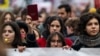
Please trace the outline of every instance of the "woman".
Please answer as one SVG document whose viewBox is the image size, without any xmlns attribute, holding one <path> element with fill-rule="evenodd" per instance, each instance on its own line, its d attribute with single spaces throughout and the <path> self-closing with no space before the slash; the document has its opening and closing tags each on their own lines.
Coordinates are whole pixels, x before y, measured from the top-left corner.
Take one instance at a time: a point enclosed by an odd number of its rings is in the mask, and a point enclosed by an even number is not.
<svg viewBox="0 0 100 56">
<path fill-rule="evenodd" d="M 47 47 L 62 47 L 66 45 L 64 37 L 61 33 L 56 32 L 51 34 L 50 35 L 47 40 Z"/>
<path fill-rule="evenodd" d="M 10 21 L 15 21 L 15 18 L 13 13 L 9 12 L 5 12 L 1 15 L 0 22 L 2 24 L 9 21 L 12 22 Z"/>
<path fill-rule="evenodd" d="M 23 21 L 16 21 L 16 22 L 18 25 L 20 29 L 21 37 L 22 41 L 24 46 L 29 47 L 38 47 L 36 40 L 35 36 L 36 38 L 34 31 L 32 34 L 28 33 L 28 25 Z"/>
<path fill-rule="evenodd" d="M 72 49 L 73 48 L 76 50 L 78 50 L 83 47 L 84 48 L 100 48 L 100 15 L 96 13 L 86 13 L 84 14 L 80 17 L 80 21 L 78 29 L 79 31 L 79 37 L 76 41 L 73 47 L 72 45 Z"/>
<path fill-rule="evenodd" d="M 0 30 L 0 34 L 1 38 L 0 40 L 9 48 L 17 48 L 17 46 L 22 44 L 21 37 L 18 25 L 16 23 L 12 22 L 7 22 L 3 24 Z"/>
<path fill-rule="evenodd" d="M 42 35 L 44 36 L 42 38 L 37 40 L 38 45 L 41 47 L 46 47 L 46 42 L 49 35 L 55 32 L 59 32 L 63 34 L 64 36 L 64 25 L 60 17 L 54 16 L 50 17 L 49 17 L 47 25 L 45 30 Z M 72 45 L 72 41 L 71 40 L 67 38 L 66 41 L 67 45 L 71 46 Z"/>
</svg>

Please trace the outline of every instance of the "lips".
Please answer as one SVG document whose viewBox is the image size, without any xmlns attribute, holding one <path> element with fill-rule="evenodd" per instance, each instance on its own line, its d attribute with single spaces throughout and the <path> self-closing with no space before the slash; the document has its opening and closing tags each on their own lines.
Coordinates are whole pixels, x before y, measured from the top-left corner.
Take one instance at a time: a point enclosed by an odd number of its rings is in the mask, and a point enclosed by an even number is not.
<svg viewBox="0 0 100 56">
<path fill-rule="evenodd" d="M 90 31 L 94 33 L 98 31 L 95 30 Z"/>
</svg>

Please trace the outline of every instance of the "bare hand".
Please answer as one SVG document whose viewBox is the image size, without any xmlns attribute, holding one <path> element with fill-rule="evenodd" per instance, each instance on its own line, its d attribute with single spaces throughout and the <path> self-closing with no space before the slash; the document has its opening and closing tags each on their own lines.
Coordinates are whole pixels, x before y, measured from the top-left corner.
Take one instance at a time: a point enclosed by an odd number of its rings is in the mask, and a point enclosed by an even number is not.
<svg viewBox="0 0 100 56">
<path fill-rule="evenodd" d="M 26 46 L 18 46 L 18 50 L 19 52 L 23 52 L 26 48 Z"/>
<path fill-rule="evenodd" d="M 62 49 L 70 49 L 71 51 L 71 47 L 67 45 L 62 47 L 64 48 Z"/>
</svg>

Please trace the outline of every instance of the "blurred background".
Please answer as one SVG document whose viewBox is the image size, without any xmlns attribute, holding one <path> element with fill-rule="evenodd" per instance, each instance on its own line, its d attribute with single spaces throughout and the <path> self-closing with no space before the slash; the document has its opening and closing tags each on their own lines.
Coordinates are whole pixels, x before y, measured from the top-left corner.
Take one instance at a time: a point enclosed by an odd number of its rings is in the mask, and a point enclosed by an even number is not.
<svg viewBox="0 0 100 56">
<path fill-rule="evenodd" d="M 89 8 L 93 7 L 98 8 L 100 7 L 100 0 L 0 0 L 0 14 L 4 11 L 10 11 L 14 13 L 15 14 L 20 15 L 21 14 L 21 10 L 22 12 L 26 7 L 27 9 L 27 5 L 36 4 L 38 5 L 38 12 L 42 11 L 46 11 L 48 13 L 52 15 L 52 14 L 56 14 L 57 8 L 59 5 L 64 4 L 70 4 L 72 8 L 72 11 L 77 15 L 81 14 L 79 12 L 83 11 L 84 10 L 88 7 Z"/>
<path fill-rule="evenodd" d="M 34 4 L 38 4 L 38 11 L 39 11 L 44 8 L 48 11 L 46 12 L 55 11 L 60 4 L 69 4 L 73 6 L 73 7 L 77 7 L 80 8 L 81 6 L 81 9 L 84 9 L 85 6 L 89 4 L 90 4 L 90 7 L 94 7 L 95 5 L 94 6 L 95 2 L 96 1 L 97 1 L 96 5 L 97 3 L 99 6 L 99 2 L 98 1 L 100 0 L 0 0 L 0 10 L 10 10 L 8 11 L 16 10 L 20 9 L 21 10 L 27 6 L 27 5 Z"/>
</svg>

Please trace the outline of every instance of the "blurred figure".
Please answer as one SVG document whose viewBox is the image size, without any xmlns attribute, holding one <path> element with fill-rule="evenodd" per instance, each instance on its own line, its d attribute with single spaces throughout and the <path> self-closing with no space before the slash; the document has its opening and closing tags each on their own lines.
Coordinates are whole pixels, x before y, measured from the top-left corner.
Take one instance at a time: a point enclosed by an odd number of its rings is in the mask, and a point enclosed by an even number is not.
<svg viewBox="0 0 100 56">
<path fill-rule="evenodd" d="M 15 19 L 14 14 L 13 14 L 10 12 L 4 12 L 1 17 L 0 20 L 0 24 L 2 24 L 9 21 L 12 22 L 10 21 L 15 21 Z"/>
<path fill-rule="evenodd" d="M 32 33 L 28 33 L 29 29 L 28 30 L 28 25 L 23 21 L 16 21 L 16 22 L 20 28 L 20 32 L 22 41 L 23 42 L 23 46 L 30 47 L 38 47 L 38 46 L 36 42 L 36 37 L 34 32 Z"/>
<path fill-rule="evenodd" d="M 32 21 L 32 17 L 29 15 L 25 15 L 25 19 L 24 17 L 23 19 L 28 26 L 29 30 L 29 33 L 32 33 L 34 31 L 31 29 L 35 29 L 33 28 L 37 29 L 38 21 L 36 20 L 37 21 Z"/>
<path fill-rule="evenodd" d="M 71 17 L 71 6 L 67 4 L 63 4 L 63 5 L 58 6 L 58 10 L 57 13 L 59 17 L 61 17 L 64 22 L 69 18 Z"/>
<path fill-rule="evenodd" d="M 22 21 L 16 21 L 16 22 L 18 25 L 20 29 L 20 31 L 22 42 L 26 42 L 26 39 L 25 41 L 28 31 L 28 27 L 26 23 Z"/>
<path fill-rule="evenodd" d="M 60 18 L 61 16 L 61 20 L 62 18 L 64 25 L 65 23 L 65 21 L 70 18 L 71 18 L 71 14 L 72 12 L 71 6 L 67 4 L 63 4 L 59 6 L 58 7 L 57 13 Z M 64 30 L 66 31 L 64 32 L 66 35 L 67 37 L 67 32 L 66 34 L 67 29 L 65 28 Z"/>
<path fill-rule="evenodd" d="M 38 20 L 39 24 L 42 24 L 44 22 L 48 15 L 46 12 L 39 12 L 39 19 Z"/>
<path fill-rule="evenodd" d="M 45 29 L 43 25 L 43 24 L 47 18 L 48 16 L 47 12 L 40 12 L 38 18 L 38 27 L 36 27 L 40 30 L 41 34 Z"/>
<path fill-rule="evenodd" d="M 78 37 L 76 33 L 76 31 L 78 27 L 79 22 L 79 18 L 72 18 L 67 20 L 66 20 L 65 24 L 67 31 L 67 37 L 68 37 L 74 42 Z"/>
<path fill-rule="evenodd" d="M 26 18 L 24 19 L 27 24 L 30 25 L 31 25 L 32 21 L 32 17 L 30 15 L 26 15 Z"/>
</svg>

